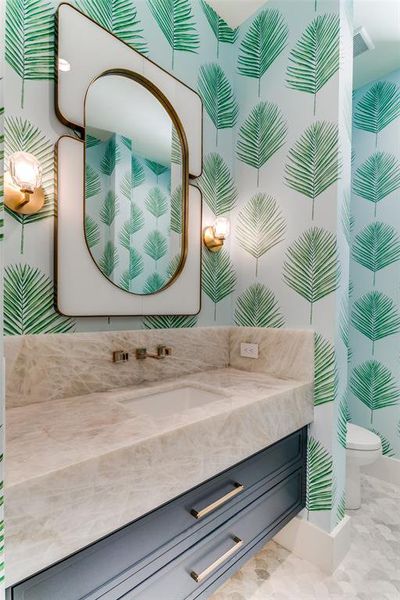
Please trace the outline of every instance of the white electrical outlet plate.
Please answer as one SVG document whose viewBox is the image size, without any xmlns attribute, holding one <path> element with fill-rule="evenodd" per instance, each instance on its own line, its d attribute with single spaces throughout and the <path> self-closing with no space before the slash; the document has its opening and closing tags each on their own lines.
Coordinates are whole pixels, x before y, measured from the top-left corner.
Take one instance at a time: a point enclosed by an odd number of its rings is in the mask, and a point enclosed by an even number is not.
<svg viewBox="0 0 400 600">
<path fill-rule="evenodd" d="M 256 343 L 241 343 L 240 346 L 240 356 L 243 357 L 248 358 L 257 359 L 259 355 L 259 345 Z"/>
</svg>

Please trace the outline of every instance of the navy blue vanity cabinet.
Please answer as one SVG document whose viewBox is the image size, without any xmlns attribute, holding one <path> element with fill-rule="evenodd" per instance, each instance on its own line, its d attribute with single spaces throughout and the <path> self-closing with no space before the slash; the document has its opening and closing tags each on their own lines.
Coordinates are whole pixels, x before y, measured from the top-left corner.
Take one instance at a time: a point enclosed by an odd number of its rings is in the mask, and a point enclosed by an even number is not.
<svg viewBox="0 0 400 600">
<path fill-rule="evenodd" d="M 187 600 L 197 598 L 205 599 L 271 537 L 305 506 L 306 446 L 308 428 L 303 428 L 223 472 L 121 529 L 49 568 L 7 590 L 7 600 L 157 600 Z"/>
</svg>

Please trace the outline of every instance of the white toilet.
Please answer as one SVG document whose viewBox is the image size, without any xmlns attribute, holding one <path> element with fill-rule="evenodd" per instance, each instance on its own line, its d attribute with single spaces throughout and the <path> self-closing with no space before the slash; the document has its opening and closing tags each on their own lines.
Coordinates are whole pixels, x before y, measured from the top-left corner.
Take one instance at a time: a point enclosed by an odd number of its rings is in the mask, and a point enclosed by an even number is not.
<svg viewBox="0 0 400 600">
<path fill-rule="evenodd" d="M 360 467 L 373 463 L 380 457 L 382 452 L 381 445 L 381 441 L 378 435 L 362 427 L 348 423 L 346 447 L 346 509 L 354 510 L 360 508 L 361 502 L 360 479 Z"/>
</svg>

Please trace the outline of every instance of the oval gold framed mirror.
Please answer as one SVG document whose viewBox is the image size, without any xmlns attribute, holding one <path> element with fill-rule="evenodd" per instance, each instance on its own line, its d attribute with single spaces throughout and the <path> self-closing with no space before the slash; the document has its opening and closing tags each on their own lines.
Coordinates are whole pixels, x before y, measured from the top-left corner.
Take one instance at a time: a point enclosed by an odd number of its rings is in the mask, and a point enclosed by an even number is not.
<svg viewBox="0 0 400 600">
<path fill-rule="evenodd" d="M 129 293 L 141 295 L 154 294 L 168 287 L 181 272 L 186 258 L 187 246 L 188 149 L 184 130 L 172 106 L 155 85 L 140 75 L 126 71 L 106 71 L 92 82 L 87 91 L 85 101 L 85 152 L 84 227 L 87 247 L 98 269 L 114 285 Z"/>
</svg>

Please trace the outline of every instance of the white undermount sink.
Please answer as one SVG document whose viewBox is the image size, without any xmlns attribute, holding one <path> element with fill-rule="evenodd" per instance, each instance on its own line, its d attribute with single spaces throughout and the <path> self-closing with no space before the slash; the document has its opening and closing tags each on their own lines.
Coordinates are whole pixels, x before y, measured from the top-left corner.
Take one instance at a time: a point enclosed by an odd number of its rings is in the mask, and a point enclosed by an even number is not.
<svg viewBox="0 0 400 600">
<path fill-rule="evenodd" d="M 129 398 L 122 401 L 123 405 L 129 405 L 129 408 L 137 414 L 161 417 L 183 412 L 189 409 L 199 407 L 212 402 L 223 399 L 225 395 L 212 391 L 187 385 L 178 388 L 152 393 L 146 393 L 146 395 Z"/>
</svg>

